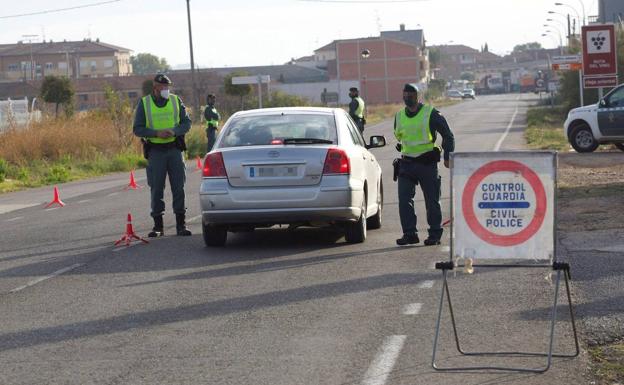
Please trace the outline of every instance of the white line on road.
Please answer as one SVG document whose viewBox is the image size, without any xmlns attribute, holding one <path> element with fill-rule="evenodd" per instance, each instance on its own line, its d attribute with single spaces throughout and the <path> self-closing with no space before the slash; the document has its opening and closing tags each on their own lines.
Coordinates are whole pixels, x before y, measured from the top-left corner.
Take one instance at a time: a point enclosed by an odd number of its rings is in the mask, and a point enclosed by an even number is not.
<svg viewBox="0 0 624 385">
<path fill-rule="evenodd" d="M 407 315 L 415 315 L 419 314 L 422 307 L 422 303 L 413 303 L 411 304 L 405 305 L 402 311 L 402 314 Z"/>
<path fill-rule="evenodd" d="M 59 209 L 59 207 L 52 207 L 54 208 L 48 208 L 44 210 L 46 211 L 51 211 Z"/>
<path fill-rule="evenodd" d="M 60 275 L 75 269 L 79 267 L 84 265 L 84 263 L 79 263 L 62 269 L 52 273 L 52 274 L 38 278 L 29 282 L 26 284 L 17 288 L 10 290 L 10 293 L 14 293 L 20 291 L 24 289 L 32 286 L 41 282 Z"/>
<path fill-rule="evenodd" d="M 425 281 L 424 281 L 418 285 L 418 288 L 423 289 L 433 288 L 434 282 L 433 280 L 427 280 Z"/>
<path fill-rule="evenodd" d="M 446 245 L 447 246 L 441 246 L 439 249 L 440 252 L 450 252 L 450 246 Z"/>
<path fill-rule="evenodd" d="M 131 247 L 133 247 L 139 244 L 141 242 L 137 240 L 136 243 L 131 243 L 131 244 L 126 246 L 126 245 L 118 247 L 112 250 L 113 252 L 117 252 L 128 248 Z"/>
<path fill-rule="evenodd" d="M 108 197 L 113 196 L 115 196 L 119 194 L 119 192 L 115 192 L 111 193 L 107 195 Z"/>
<path fill-rule="evenodd" d="M 511 127 L 512 126 L 516 116 L 518 112 L 518 108 L 516 105 L 516 108 L 506 129 L 504 133 L 496 144 L 494 148 L 494 151 L 499 151 L 502 144 L 508 134 Z"/>
<path fill-rule="evenodd" d="M 84 203 L 89 202 L 92 200 L 90 199 L 86 199 L 84 200 L 79 201 L 76 203 Z"/>
<path fill-rule="evenodd" d="M 362 383 L 364 385 L 384 385 L 396 362 L 396 360 L 403 346 L 407 335 L 393 335 L 386 338 L 374 361 L 371 364 L 365 374 Z"/>
<path fill-rule="evenodd" d="M 6 222 L 9 222 L 16 221 L 23 218 L 23 216 L 20 216 L 16 217 L 6 220 Z"/>
</svg>

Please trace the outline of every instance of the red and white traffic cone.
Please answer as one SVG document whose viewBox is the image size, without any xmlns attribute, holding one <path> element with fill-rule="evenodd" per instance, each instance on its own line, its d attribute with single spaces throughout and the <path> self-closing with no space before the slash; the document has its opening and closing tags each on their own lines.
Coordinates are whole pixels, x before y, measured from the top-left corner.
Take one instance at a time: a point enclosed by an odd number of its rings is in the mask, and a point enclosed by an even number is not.
<svg viewBox="0 0 624 385">
<path fill-rule="evenodd" d="M 54 189 L 53 196 L 53 200 L 44 207 L 47 208 L 55 204 L 57 204 L 61 207 L 65 206 L 65 204 L 60 198 L 59 191 L 57 186 L 55 186 Z"/>
<path fill-rule="evenodd" d="M 193 171 L 198 171 L 202 170 L 203 167 L 202 166 L 201 159 L 199 155 L 197 155 L 196 158 L 196 169 Z"/>
<path fill-rule="evenodd" d="M 116 246 L 124 241 L 126 246 L 129 246 L 130 244 L 133 240 L 138 240 L 143 242 L 144 243 L 149 243 L 148 241 L 136 235 L 133 229 L 132 222 L 132 218 L 130 213 L 128 213 L 127 218 L 126 233 L 117 241 L 116 241 L 114 245 Z"/>
<path fill-rule="evenodd" d="M 133 170 L 130 173 L 130 181 L 128 185 L 124 188 L 124 190 L 131 189 L 139 189 L 143 187 L 141 186 L 136 183 Z"/>
</svg>

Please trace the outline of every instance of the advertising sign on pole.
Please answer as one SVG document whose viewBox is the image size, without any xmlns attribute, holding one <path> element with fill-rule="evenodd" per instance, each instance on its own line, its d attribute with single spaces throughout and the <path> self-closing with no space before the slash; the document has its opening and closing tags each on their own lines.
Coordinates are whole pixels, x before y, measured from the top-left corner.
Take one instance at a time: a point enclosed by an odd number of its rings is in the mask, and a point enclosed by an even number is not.
<svg viewBox="0 0 624 385">
<path fill-rule="evenodd" d="M 606 80 L 607 77 L 611 78 L 617 75 L 617 55 L 615 29 L 614 24 L 593 24 L 582 27 L 583 65 L 583 75 L 585 78 L 596 77 L 602 78 L 595 81 L 585 79 L 584 83 L 586 87 L 600 88 L 612 86 L 612 80 Z"/>
<path fill-rule="evenodd" d="M 454 258 L 493 259 L 526 259 L 547 260 L 554 257 L 554 230 L 556 163 L 556 156 L 554 152 L 497 152 L 493 153 L 454 153 L 451 172 L 453 215 L 452 249 Z"/>
</svg>

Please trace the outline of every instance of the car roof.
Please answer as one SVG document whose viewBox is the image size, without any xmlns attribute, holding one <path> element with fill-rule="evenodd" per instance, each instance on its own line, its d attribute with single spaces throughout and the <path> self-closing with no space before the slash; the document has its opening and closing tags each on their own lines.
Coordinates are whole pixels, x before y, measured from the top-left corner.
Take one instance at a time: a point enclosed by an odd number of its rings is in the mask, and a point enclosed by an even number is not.
<svg viewBox="0 0 624 385">
<path fill-rule="evenodd" d="M 241 111 L 236 112 L 233 116 L 239 117 L 248 116 L 269 115 L 273 115 L 277 113 L 306 113 L 329 114 L 335 114 L 336 111 L 343 111 L 339 108 L 317 107 L 306 107 L 302 106 L 300 107 L 284 107 L 270 108 L 256 109 Z"/>
</svg>

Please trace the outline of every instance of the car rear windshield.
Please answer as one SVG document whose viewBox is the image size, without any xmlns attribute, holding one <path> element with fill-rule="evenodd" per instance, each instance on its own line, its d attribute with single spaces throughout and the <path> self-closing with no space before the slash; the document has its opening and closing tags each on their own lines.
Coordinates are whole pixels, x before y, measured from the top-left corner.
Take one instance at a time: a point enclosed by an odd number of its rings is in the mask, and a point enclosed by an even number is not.
<svg viewBox="0 0 624 385">
<path fill-rule="evenodd" d="M 286 139 L 318 139 L 337 144 L 336 126 L 333 114 L 289 113 L 249 116 L 244 116 L 236 118 L 229 124 L 219 147 L 230 147 L 277 144 L 282 144 Z M 314 141 L 298 141 L 302 143 L 314 143 Z M 289 140 L 288 144 L 299 142 L 297 141 Z"/>
</svg>

